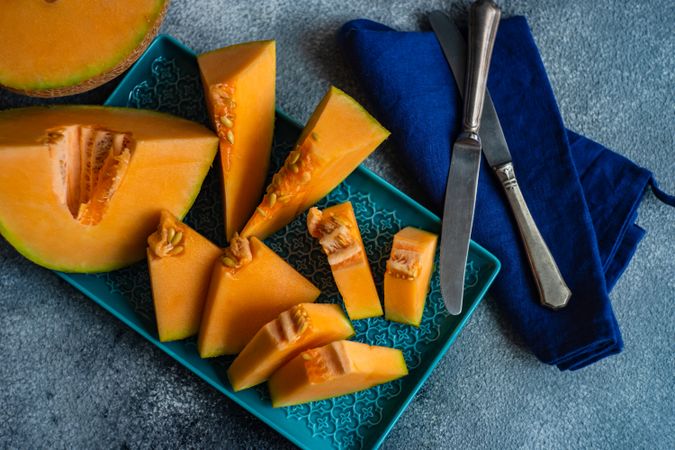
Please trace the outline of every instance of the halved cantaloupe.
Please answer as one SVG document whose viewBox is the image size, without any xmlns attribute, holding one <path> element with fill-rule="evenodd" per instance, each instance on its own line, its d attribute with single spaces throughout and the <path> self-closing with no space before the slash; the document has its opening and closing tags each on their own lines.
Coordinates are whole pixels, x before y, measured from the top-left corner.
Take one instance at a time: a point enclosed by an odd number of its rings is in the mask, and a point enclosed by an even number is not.
<svg viewBox="0 0 675 450">
<path fill-rule="evenodd" d="M 324 345 L 337 340 L 347 339 L 353 335 L 354 331 L 350 321 L 346 318 L 341 308 L 334 304 L 323 304 L 306 303 L 297 305 L 282 313 L 278 317 L 261 328 L 232 363 L 227 372 L 229 379 L 234 390 L 239 391 L 259 384 L 267 380 L 276 370 L 302 351 L 311 348 Z"/>
<path fill-rule="evenodd" d="M 157 230 L 148 237 L 147 259 L 150 274 L 153 299 L 160 341 L 169 341 L 183 339 L 198 333 L 213 265 L 221 253 L 221 249 L 194 230 L 180 221 L 170 211 L 162 210 Z"/>
<path fill-rule="evenodd" d="M 200 55 L 198 61 L 211 121 L 220 139 L 220 151 L 222 174 L 226 237 L 228 241 L 235 232 L 240 232 L 260 200 L 269 167 L 274 123 L 275 103 L 276 54 L 274 41 L 260 41 L 234 45 Z"/>
<path fill-rule="evenodd" d="M 235 234 L 220 260 L 214 264 L 209 290 L 199 335 L 198 350 L 202 358 L 239 353 L 261 327 L 284 311 L 297 304 L 314 302 L 320 293 L 319 289 L 259 240 L 242 238 Z"/>
<path fill-rule="evenodd" d="M 353 320 L 379 316 L 383 314 L 382 308 L 351 202 L 346 202 L 328 208 L 322 211 L 315 207 L 310 209 L 307 216 L 307 223 L 309 234 L 318 240 L 327 256 L 335 282 L 342 297 L 349 317 Z"/>
<path fill-rule="evenodd" d="M 269 388 L 273 407 L 283 407 L 340 396 L 367 389 L 405 376 L 408 372 L 406 364 L 401 351 L 393 348 L 374 346 L 362 343 L 342 340 L 334 342 L 325 346 L 305 351 L 301 353 L 272 375 L 269 381 Z"/>
<path fill-rule="evenodd" d="M 0 85 L 24 94 L 43 97 L 70 95 L 92 89 L 118 76 L 138 58 L 156 35 L 169 4 L 169 0 L 95 0 L 79 1 L 45 0 L 41 1 L 5 0 L 1 4 L 0 23 Z"/>
<path fill-rule="evenodd" d="M 344 179 L 389 136 L 389 132 L 385 129 L 352 98 L 337 88 L 331 87 L 311 117 L 303 131 L 294 150 L 289 154 L 283 166 L 274 176 L 263 199 L 241 233 L 244 237 L 253 236 L 263 239 L 285 226 L 297 216 L 330 192 Z"/>
<path fill-rule="evenodd" d="M 385 319 L 417 326 L 421 322 L 432 273 L 438 235 L 412 227 L 406 227 L 398 232 L 394 237 L 390 258 L 387 262 L 387 266 L 384 278 L 385 313 Z"/>
<path fill-rule="evenodd" d="M 209 130 L 193 122 L 151 111 L 94 106 L 53 106 L 0 111 L 0 232 L 18 251 L 31 260 L 46 267 L 62 271 L 81 272 L 109 271 L 142 259 L 145 254 L 145 240 L 156 226 L 159 210 L 166 209 L 181 218 L 193 203 L 217 151 L 217 138 Z"/>
</svg>

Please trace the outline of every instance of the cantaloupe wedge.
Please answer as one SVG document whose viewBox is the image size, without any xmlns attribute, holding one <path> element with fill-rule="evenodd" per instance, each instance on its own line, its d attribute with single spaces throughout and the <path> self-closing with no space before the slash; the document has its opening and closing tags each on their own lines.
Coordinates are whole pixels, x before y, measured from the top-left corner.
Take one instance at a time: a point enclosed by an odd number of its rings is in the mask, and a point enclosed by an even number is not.
<svg viewBox="0 0 675 450">
<path fill-rule="evenodd" d="M 336 340 L 347 339 L 354 334 L 353 327 L 339 306 L 334 304 L 325 304 L 305 303 L 294 306 L 260 329 L 233 362 L 227 371 L 228 377 L 234 390 L 239 391 L 264 382 L 279 368 L 303 350 L 327 344 Z"/>
<path fill-rule="evenodd" d="M 265 180 L 269 167 L 274 123 L 276 66 L 274 41 L 260 41 L 234 45 L 199 55 L 198 60 L 210 117 L 214 128 L 219 136 L 225 218 L 225 233 L 228 241 L 235 232 L 239 232 L 253 212 L 263 193 Z"/>
<path fill-rule="evenodd" d="M 209 130 L 193 122 L 152 111 L 94 106 L 52 106 L 0 111 L 0 233 L 24 256 L 45 267 L 68 272 L 93 272 L 113 270 L 142 259 L 145 255 L 146 240 L 156 227 L 160 209 L 166 209 L 178 217 L 183 217 L 195 199 L 217 151 L 217 138 Z"/>
<path fill-rule="evenodd" d="M 297 304 L 314 302 L 320 293 L 319 289 L 259 240 L 242 238 L 235 234 L 223 255 L 214 266 L 199 334 L 198 349 L 202 358 L 239 353 L 261 327 L 284 311 Z"/>
<path fill-rule="evenodd" d="M 327 256 L 335 282 L 342 297 L 349 317 L 353 320 L 379 316 L 383 314 L 382 308 L 351 202 L 347 202 L 327 208 L 322 212 L 316 206 L 310 209 L 307 216 L 307 223 L 309 234 L 318 240 Z"/>
<path fill-rule="evenodd" d="M 423 313 L 433 268 L 438 235 L 412 227 L 405 227 L 394 236 L 390 258 L 387 262 L 387 266 L 384 278 L 385 318 L 394 321 L 419 326 Z"/>
<path fill-rule="evenodd" d="M 301 353 L 273 374 L 269 381 L 269 386 L 273 407 L 283 407 L 340 396 L 367 389 L 405 376 L 408 372 L 406 364 L 401 351 L 393 348 L 374 346 L 362 343 L 342 340 L 334 342 L 325 346 L 305 351 Z"/>
<path fill-rule="evenodd" d="M 163 209 L 157 230 L 148 237 L 147 259 L 151 280 L 152 291 L 160 341 L 180 340 L 196 334 L 199 330 L 204 304 L 208 290 L 213 264 L 221 254 L 221 249 L 194 230 L 180 221 L 169 211 Z"/>
<path fill-rule="evenodd" d="M 389 136 L 389 132 L 385 129 L 352 98 L 337 88 L 332 86 L 312 115 L 301 135 L 294 150 L 289 154 L 283 166 L 274 176 L 263 199 L 241 233 L 244 237 L 253 236 L 263 239 L 285 226 L 297 216 L 326 195 L 342 181 Z"/>
<path fill-rule="evenodd" d="M 42 97 L 70 95 L 92 89 L 112 79 L 123 72 L 140 56 L 156 34 L 169 4 L 169 0 L 92 0 L 80 1 L 46 0 L 37 1 L 3 0 L 0 4 L 0 85 L 25 94 Z"/>
</svg>

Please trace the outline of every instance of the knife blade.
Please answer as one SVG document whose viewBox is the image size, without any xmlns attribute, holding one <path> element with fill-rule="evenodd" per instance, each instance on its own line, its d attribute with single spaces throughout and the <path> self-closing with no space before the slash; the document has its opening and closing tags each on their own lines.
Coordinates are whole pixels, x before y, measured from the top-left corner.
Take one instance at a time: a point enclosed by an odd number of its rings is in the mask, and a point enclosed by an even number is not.
<svg viewBox="0 0 675 450">
<path fill-rule="evenodd" d="M 471 5 L 469 16 L 469 49 L 464 100 L 463 130 L 453 146 L 445 196 L 441 238 L 440 265 L 441 292 L 446 308 L 450 314 L 456 315 L 461 313 L 463 301 L 465 270 L 473 221 L 481 154 L 481 143 L 479 131 L 487 77 L 491 55 L 500 13 L 499 9 L 491 0 L 479 0 Z"/>
<path fill-rule="evenodd" d="M 539 294 L 541 304 L 552 309 L 558 309 L 564 307 L 571 297 L 571 293 L 564 280 L 551 253 L 530 213 L 517 181 L 513 167 L 511 154 L 489 92 L 486 91 L 481 122 L 481 131 L 482 151 L 488 163 L 493 169 L 501 183 L 517 223 L 525 248 Z M 435 11 L 430 14 L 429 19 L 454 76 L 460 92 L 464 90 L 464 81 L 462 77 L 465 72 L 465 42 L 460 30 L 452 20 L 442 11 Z"/>
</svg>

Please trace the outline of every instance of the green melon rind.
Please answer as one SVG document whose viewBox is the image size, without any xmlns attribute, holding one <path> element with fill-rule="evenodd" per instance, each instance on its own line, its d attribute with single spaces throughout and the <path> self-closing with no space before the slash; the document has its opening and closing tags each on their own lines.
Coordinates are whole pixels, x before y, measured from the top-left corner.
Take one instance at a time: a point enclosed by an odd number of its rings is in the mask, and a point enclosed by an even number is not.
<svg viewBox="0 0 675 450">
<path fill-rule="evenodd" d="M 34 263 L 51 270 L 72 273 L 96 273 L 113 271 L 127 266 L 144 259 L 145 253 L 142 252 L 138 258 L 132 260 L 119 262 L 106 266 L 88 268 L 85 270 L 75 270 L 71 267 L 55 265 L 41 259 L 38 253 L 34 252 L 29 246 L 13 234 L 4 224 L 0 216 L 0 235 L 23 256 Z M 33 106 L 0 111 L 0 118 L 4 116 L 10 116 L 14 113 L 32 109 L 42 109 L 46 108 L 55 109 L 95 109 L 118 110 L 126 111 L 131 110 L 138 111 L 137 109 L 111 106 L 83 105 L 50 105 L 48 106 Z M 213 159 L 210 164 L 205 165 L 204 171 L 200 174 L 201 180 L 195 187 L 193 194 L 188 201 L 184 210 L 177 218 L 182 220 L 191 208 L 200 192 L 206 177 L 213 164 Z M 148 110 L 140 110 L 145 113 L 158 115 L 197 124 L 189 120 L 158 111 Z M 213 151 L 214 159 L 218 149 L 218 140 L 214 138 Z M 211 131 L 204 127 L 200 124 L 199 125 L 206 130 Z"/>
<path fill-rule="evenodd" d="M 127 57 L 131 55 L 138 46 L 142 44 L 146 36 L 153 28 L 158 27 L 157 22 L 162 16 L 163 11 L 167 8 L 170 0 L 157 0 L 155 8 L 151 14 L 153 18 L 152 22 L 142 26 L 130 45 L 118 54 L 112 56 L 109 60 L 100 62 L 98 65 L 87 66 L 84 71 L 79 74 L 74 75 L 70 78 L 52 81 L 45 81 L 29 84 L 8 81 L 6 77 L 0 71 L 0 86 L 12 90 L 18 91 L 19 93 L 31 95 L 38 94 L 42 91 L 54 89 L 69 89 L 112 71 L 119 65 L 123 63 Z M 93 88 L 103 83 L 97 83 Z M 73 94 L 79 92 L 84 91 L 73 91 Z"/>
</svg>

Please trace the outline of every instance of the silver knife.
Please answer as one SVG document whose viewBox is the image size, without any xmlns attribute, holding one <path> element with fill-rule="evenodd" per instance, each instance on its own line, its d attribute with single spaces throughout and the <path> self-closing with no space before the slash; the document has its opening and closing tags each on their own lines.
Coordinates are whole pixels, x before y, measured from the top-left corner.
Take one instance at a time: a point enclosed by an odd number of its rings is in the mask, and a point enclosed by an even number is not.
<svg viewBox="0 0 675 450">
<path fill-rule="evenodd" d="M 447 310 L 454 315 L 460 314 L 462 310 L 465 270 L 473 220 L 481 155 L 481 144 L 479 130 L 489 65 L 500 14 L 499 8 L 490 0 L 479 0 L 471 5 L 469 17 L 469 47 L 464 101 L 463 130 L 453 145 L 452 154 L 446 189 L 442 227 L 440 257 L 440 273 L 441 291 Z"/>
<path fill-rule="evenodd" d="M 481 138 L 483 146 L 483 153 L 496 174 L 502 185 L 517 223 L 539 293 L 541 304 L 553 309 L 563 308 L 569 301 L 571 294 L 554 260 L 529 211 L 516 179 L 511 156 L 496 112 L 489 93 L 486 93 L 481 122 Z M 464 82 L 462 75 L 465 71 L 465 45 L 463 37 L 455 23 L 444 12 L 434 11 L 429 17 L 431 24 L 453 73 L 460 92 L 462 92 Z"/>
</svg>

